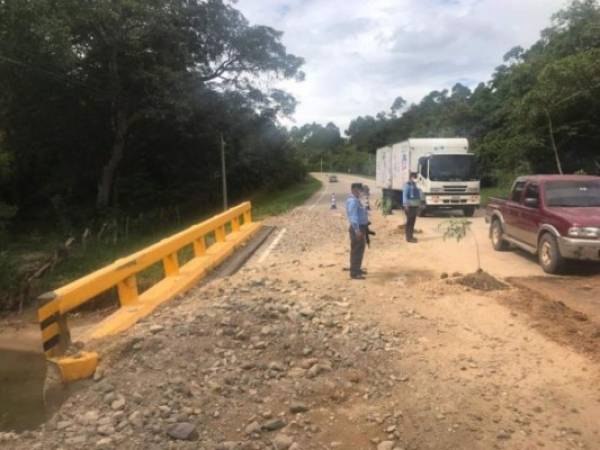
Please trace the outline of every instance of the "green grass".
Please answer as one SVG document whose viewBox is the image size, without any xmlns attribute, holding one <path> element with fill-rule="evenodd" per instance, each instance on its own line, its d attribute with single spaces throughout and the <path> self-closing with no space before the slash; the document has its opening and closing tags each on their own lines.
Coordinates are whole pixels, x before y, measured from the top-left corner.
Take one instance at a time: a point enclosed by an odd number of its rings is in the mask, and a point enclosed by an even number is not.
<svg viewBox="0 0 600 450">
<path fill-rule="evenodd" d="M 252 197 L 253 211 L 253 215 L 258 221 L 268 216 L 277 215 L 284 213 L 293 208 L 304 203 L 321 188 L 322 183 L 310 175 L 306 180 L 298 184 L 282 190 L 274 191 L 266 191 L 260 192 Z"/>
<path fill-rule="evenodd" d="M 487 188 L 481 188 L 481 205 L 486 207 L 491 197 L 507 198 L 511 187 L 491 187 Z"/>
<path fill-rule="evenodd" d="M 207 211 L 189 221 L 156 227 L 152 227 L 144 231 L 131 232 L 127 238 L 120 238 L 115 244 L 111 239 L 99 241 L 90 240 L 85 249 L 77 242 L 72 248 L 68 257 L 54 267 L 52 271 L 37 281 L 31 295 L 36 296 L 48 290 L 54 289 L 94 271 L 112 262 L 142 249 L 158 241 L 212 216 L 219 211 Z M 34 260 L 41 255 L 51 255 L 58 246 L 65 241 L 64 237 L 57 234 L 39 234 L 31 233 L 26 236 L 12 236 L 9 245 L 0 250 L 0 312 L 5 307 L 14 308 L 16 305 L 12 299 L 16 290 L 19 267 L 23 267 L 25 259 Z M 254 219 L 260 220 L 268 216 L 281 214 L 303 203 L 321 188 L 321 182 L 312 177 L 308 177 L 305 181 L 278 191 L 262 191 L 252 197 Z M 138 285 L 141 292 L 146 289 L 164 276 L 160 262 L 153 265 L 138 275 Z M 193 257 L 192 246 L 186 246 L 178 252 L 181 265 Z"/>
</svg>

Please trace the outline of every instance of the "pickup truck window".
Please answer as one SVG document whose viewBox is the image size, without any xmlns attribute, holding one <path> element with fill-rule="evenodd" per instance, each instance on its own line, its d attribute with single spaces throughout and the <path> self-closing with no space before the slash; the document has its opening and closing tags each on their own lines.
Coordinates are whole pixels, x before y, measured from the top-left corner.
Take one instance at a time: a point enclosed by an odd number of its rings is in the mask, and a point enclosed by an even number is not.
<svg viewBox="0 0 600 450">
<path fill-rule="evenodd" d="M 530 198 L 539 200 L 539 186 L 536 184 L 530 183 L 532 184 L 527 185 L 525 193 L 525 199 Z"/>
<path fill-rule="evenodd" d="M 592 181 L 553 181 L 545 183 L 545 194 L 547 207 L 600 207 L 600 182 Z"/>
<path fill-rule="evenodd" d="M 525 181 L 518 181 L 520 182 L 516 182 L 513 188 L 510 198 L 510 200 L 516 202 L 520 202 L 525 185 Z"/>
</svg>

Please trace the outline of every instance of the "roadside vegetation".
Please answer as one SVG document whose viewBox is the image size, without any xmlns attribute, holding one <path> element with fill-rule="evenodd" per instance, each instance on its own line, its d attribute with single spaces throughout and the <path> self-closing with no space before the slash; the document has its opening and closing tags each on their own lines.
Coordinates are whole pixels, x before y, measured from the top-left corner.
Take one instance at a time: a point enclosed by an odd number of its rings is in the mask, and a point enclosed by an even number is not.
<svg viewBox="0 0 600 450">
<path fill-rule="evenodd" d="M 487 206 L 489 202 L 491 197 L 500 198 L 507 198 L 510 191 L 510 184 L 505 186 L 485 187 L 481 189 L 481 206 L 483 207 Z"/>
<path fill-rule="evenodd" d="M 74 240 L 68 249 L 64 248 L 66 237 L 59 234 L 14 234 L 10 243 L 6 244 L 0 256 L 0 290 L 3 302 L 0 311 L 14 309 L 23 301 L 24 306 L 37 295 L 47 290 L 56 288 L 104 266 L 119 258 L 126 256 L 220 212 L 219 208 L 203 211 L 198 216 L 182 219 L 167 213 L 157 213 L 155 222 L 150 226 L 151 221 L 145 222 L 145 226 L 125 234 L 122 224 L 117 224 L 119 231 L 110 227 L 108 232 L 85 238 L 81 235 L 73 236 Z M 250 197 L 253 205 L 253 215 L 256 220 L 262 220 L 269 216 L 282 214 L 308 200 L 322 186 L 321 182 L 308 175 L 304 180 L 279 190 L 263 190 Z M 64 249 L 64 254 L 43 275 L 32 281 L 31 286 L 24 286 L 24 275 L 31 272 L 53 258 L 59 249 Z M 140 290 L 153 284 L 163 276 L 162 267 L 158 264 L 142 272 L 139 278 Z"/>
<path fill-rule="evenodd" d="M 11 308 L 25 299 L 15 299 L 12 293 L 31 283 L 62 282 L 166 235 L 219 209 L 221 202 L 221 141 L 225 142 L 230 199 L 247 198 L 256 192 L 272 192 L 302 183 L 307 173 L 280 121 L 294 112 L 296 99 L 273 85 L 279 80 L 303 81 L 302 58 L 288 52 L 281 40 L 283 34 L 267 26 L 250 24 L 230 1 L 135 0 L 83 3 L 78 0 L 30 0 L 0 2 L 0 247 L 0 308 Z"/>
<path fill-rule="evenodd" d="M 252 197 L 254 217 L 258 220 L 264 219 L 265 217 L 282 214 L 304 203 L 321 188 L 322 183 L 312 176 L 308 176 L 304 181 L 281 190 L 273 191 L 262 191 Z"/>
<path fill-rule="evenodd" d="M 390 99 L 391 108 L 372 116 L 368 115 L 354 118 L 345 132 L 347 139 L 342 139 L 339 129 L 332 123 L 326 125 L 308 124 L 292 130 L 292 135 L 303 161 L 313 170 L 318 170 L 322 161 L 325 170 L 353 171 L 372 175 L 375 149 L 411 138 L 438 137 L 467 137 L 478 160 L 483 187 L 497 188 L 500 193 L 518 175 L 537 173 L 600 173 L 600 8 L 598 0 L 574 0 L 554 15 L 550 26 L 541 32 L 540 39 L 527 49 L 515 47 L 507 51 L 501 64 L 497 67 L 489 80 L 483 81 L 473 89 L 458 83 L 450 89 L 433 90 L 418 103 L 409 104 L 400 96 Z"/>
</svg>

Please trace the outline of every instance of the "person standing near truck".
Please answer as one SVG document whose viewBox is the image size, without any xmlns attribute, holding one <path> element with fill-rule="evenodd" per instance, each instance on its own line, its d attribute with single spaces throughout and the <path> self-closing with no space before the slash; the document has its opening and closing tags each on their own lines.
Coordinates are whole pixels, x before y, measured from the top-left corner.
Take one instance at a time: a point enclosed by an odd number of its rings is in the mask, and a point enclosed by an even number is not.
<svg viewBox="0 0 600 450">
<path fill-rule="evenodd" d="M 350 254 L 350 275 L 351 279 L 364 279 L 365 272 L 361 267 L 365 249 L 368 230 L 368 213 L 366 209 L 362 204 L 360 200 L 360 196 L 362 191 L 362 183 L 353 183 L 351 186 L 351 193 L 346 202 L 346 213 L 350 224 L 349 231 L 351 247 Z"/>
<path fill-rule="evenodd" d="M 406 222 L 405 231 L 406 241 L 410 243 L 415 243 L 418 241 L 414 237 L 414 232 L 416 220 L 421 202 L 421 192 L 416 184 L 417 172 L 411 172 L 410 174 L 409 181 L 403 186 L 403 205 L 406 215 Z"/>
</svg>

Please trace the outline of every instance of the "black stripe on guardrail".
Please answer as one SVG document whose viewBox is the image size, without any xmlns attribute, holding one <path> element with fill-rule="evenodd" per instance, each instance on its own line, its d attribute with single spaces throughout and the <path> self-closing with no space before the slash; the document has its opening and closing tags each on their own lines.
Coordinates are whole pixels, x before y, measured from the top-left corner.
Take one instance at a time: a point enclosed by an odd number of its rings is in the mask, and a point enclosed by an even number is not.
<svg viewBox="0 0 600 450">
<path fill-rule="evenodd" d="M 45 353 L 46 352 L 50 350 L 60 343 L 60 335 L 57 334 L 43 343 L 43 348 Z"/>
<path fill-rule="evenodd" d="M 56 312 L 44 320 L 40 323 L 40 327 L 42 330 L 46 328 L 52 324 L 57 322 L 58 321 L 60 316 L 58 312 Z"/>
</svg>

